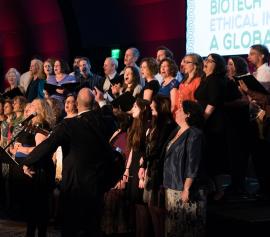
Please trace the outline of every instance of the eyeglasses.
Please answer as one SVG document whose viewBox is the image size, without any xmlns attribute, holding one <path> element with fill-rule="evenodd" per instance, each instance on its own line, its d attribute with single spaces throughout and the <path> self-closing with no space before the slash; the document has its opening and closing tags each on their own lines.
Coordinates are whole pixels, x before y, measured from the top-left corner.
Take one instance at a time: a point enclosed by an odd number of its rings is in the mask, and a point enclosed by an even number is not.
<svg viewBox="0 0 270 237">
<path fill-rule="evenodd" d="M 206 63 L 216 63 L 215 60 L 207 58 L 204 60 Z"/>
<path fill-rule="evenodd" d="M 193 64 L 193 62 L 189 61 L 187 61 L 183 60 L 183 64 Z"/>
</svg>

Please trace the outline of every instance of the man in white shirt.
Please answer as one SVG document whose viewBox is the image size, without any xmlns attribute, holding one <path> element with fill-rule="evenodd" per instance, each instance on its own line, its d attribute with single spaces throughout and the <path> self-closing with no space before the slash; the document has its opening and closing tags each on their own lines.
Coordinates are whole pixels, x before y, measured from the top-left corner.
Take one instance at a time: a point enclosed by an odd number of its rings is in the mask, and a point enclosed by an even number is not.
<svg viewBox="0 0 270 237">
<path fill-rule="evenodd" d="M 168 47 L 163 46 L 159 46 L 157 49 L 156 62 L 157 60 L 158 65 L 160 65 L 161 61 L 166 58 L 174 59 L 172 58 L 174 57 L 172 51 L 167 48 Z M 162 84 L 163 80 L 163 79 L 160 73 L 159 73 L 155 75 L 155 77 L 159 82 L 160 86 Z M 182 77 L 181 73 L 178 71 L 176 76 L 175 79 L 180 82 L 181 82 L 183 78 Z"/>
<path fill-rule="evenodd" d="M 107 57 L 104 62 L 103 69 L 104 69 L 105 81 L 103 85 L 103 88 L 104 92 L 109 91 L 109 90 L 111 86 L 111 80 L 112 82 L 114 78 L 118 76 L 117 71 L 118 66 L 118 62 L 117 59 L 111 57 Z"/>
<path fill-rule="evenodd" d="M 255 44 L 257 45 L 253 45 L 250 47 L 250 51 L 248 57 L 248 61 L 256 67 L 256 71 L 253 74 L 256 79 L 264 86 L 266 90 L 270 92 L 270 68 L 268 64 L 269 62 L 269 51 L 267 47 L 263 45 L 259 44 Z"/>
</svg>

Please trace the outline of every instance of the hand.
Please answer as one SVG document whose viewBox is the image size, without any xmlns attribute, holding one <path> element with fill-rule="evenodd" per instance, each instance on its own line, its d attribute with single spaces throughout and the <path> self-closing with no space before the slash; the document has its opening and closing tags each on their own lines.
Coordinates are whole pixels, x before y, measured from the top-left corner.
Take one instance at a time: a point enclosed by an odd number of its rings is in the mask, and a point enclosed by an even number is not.
<svg viewBox="0 0 270 237">
<path fill-rule="evenodd" d="M 118 94 L 121 92 L 121 88 L 120 84 L 116 84 L 111 86 L 112 93 L 113 95 Z"/>
<path fill-rule="evenodd" d="M 23 168 L 24 173 L 28 176 L 32 178 L 33 176 L 34 173 L 35 175 L 35 172 L 31 170 L 28 166 L 24 165 Z"/>
<path fill-rule="evenodd" d="M 145 180 L 143 179 L 139 179 L 139 186 L 137 186 L 141 189 L 143 189 L 145 185 Z"/>
<path fill-rule="evenodd" d="M 185 190 L 185 188 L 182 192 L 180 199 L 181 199 L 183 203 L 187 203 L 189 200 L 189 190 Z"/>
<path fill-rule="evenodd" d="M 124 182 L 128 182 L 129 174 L 129 169 L 126 169 L 123 176 L 122 181 Z"/>
<path fill-rule="evenodd" d="M 122 180 L 120 180 L 116 185 L 114 188 L 117 189 L 125 189 L 126 184 L 127 183 Z"/>
<path fill-rule="evenodd" d="M 245 84 L 243 80 L 239 80 L 239 87 L 240 91 L 242 91 L 246 93 L 248 92 L 248 88 L 246 84 Z"/>
<path fill-rule="evenodd" d="M 139 179 L 144 179 L 145 177 L 145 169 L 144 168 L 140 168 L 138 172 L 138 175 Z"/>
<path fill-rule="evenodd" d="M 15 151 L 14 155 L 16 152 L 20 152 L 20 147 L 23 145 L 21 143 L 17 142 L 15 142 L 14 145 L 14 153 Z"/>
<path fill-rule="evenodd" d="M 261 109 L 260 110 L 257 115 L 257 117 L 259 121 L 263 122 L 264 118 L 265 114 L 266 116 L 266 111 Z"/>
<path fill-rule="evenodd" d="M 104 101 L 104 99 L 103 92 L 102 92 L 96 87 L 93 88 L 95 89 L 91 92 L 94 94 L 95 98 L 95 99 L 99 104 L 100 101 Z"/>
<path fill-rule="evenodd" d="M 60 94 L 64 94 L 64 89 L 56 89 L 56 92 Z"/>
</svg>

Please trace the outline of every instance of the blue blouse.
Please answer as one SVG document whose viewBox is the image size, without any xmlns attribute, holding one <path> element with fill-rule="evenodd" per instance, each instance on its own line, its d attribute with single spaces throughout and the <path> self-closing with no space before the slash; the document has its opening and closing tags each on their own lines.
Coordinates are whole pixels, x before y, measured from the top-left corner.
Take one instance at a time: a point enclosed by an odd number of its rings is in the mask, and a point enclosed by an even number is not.
<svg viewBox="0 0 270 237">
<path fill-rule="evenodd" d="M 164 81 L 163 83 L 162 83 L 160 88 L 158 94 L 163 95 L 169 97 L 170 97 L 170 91 L 174 88 L 178 89 L 179 85 L 179 82 L 175 79 L 173 79 L 170 83 L 165 86 L 163 86 Z"/>
</svg>

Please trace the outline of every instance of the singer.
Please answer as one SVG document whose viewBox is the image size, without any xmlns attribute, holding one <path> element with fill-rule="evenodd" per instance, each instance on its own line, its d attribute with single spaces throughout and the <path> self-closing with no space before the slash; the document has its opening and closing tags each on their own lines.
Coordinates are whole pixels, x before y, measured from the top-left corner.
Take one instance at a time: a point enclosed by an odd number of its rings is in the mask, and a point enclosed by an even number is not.
<svg viewBox="0 0 270 237">
<path fill-rule="evenodd" d="M 30 179 L 23 174 L 23 172 L 13 174 L 13 180 L 14 180 L 12 189 L 13 191 L 12 196 L 20 198 L 20 206 L 26 209 L 24 211 L 27 217 L 27 230 L 26 237 L 35 237 L 35 230 L 38 229 L 38 236 L 46 236 L 48 219 L 49 219 L 49 199 L 53 189 L 54 181 L 54 165 L 52 159 L 47 159 L 44 168 L 40 168 L 40 164 L 37 164 L 30 169 L 33 174 L 33 179 Z M 35 127 L 37 125 L 42 128 L 47 130 L 51 130 L 55 123 L 52 109 L 44 99 L 34 99 L 32 103 L 25 108 L 24 120 L 22 121 L 20 126 L 23 126 L 29 122 Z M 35 147 L 47 138 L 46 136 L 38 132 L 30 130 L 27 126 L 16 141 L 13 152 L 15 155 L 15 160 L 20 164 L 25 160 L 28 154 L 30 154 Z"/>
<path fill-rule="evenodd" d="M 62 212 L 62 237 L 88 236 L 95 237 L 101 236 L 100 229 L 100 218 L 103 196 L 107 186 L 112 181 L 112 174 L 111 170 L 112 164 L 112 152 L 107 139 L 113 134 L 108 132 L 114 125 L 114 121 L 112 114 L 108 107 L 95 109 L 95 102 L 101 94 L 98 90 L 95 98 L 92 92 L 87 87 L 80 90 L 77 98 L 78 110 L 78 116 L 70 119 L 66 119 L 55 128 L 48 139 L 43 142 L 37 147 L 33 151 L 28 157 L 23 167 L 25 174 L 32 176 L 28 167 L 38 162 L 42 164 L 48 160 L 50 154 L 56 150 L 58 146 L 63 146 L 63 161 L 61 198 Z"/>
<path fill-rule="evenodd" d="M 38 115 L 36 114 L 38 113 L 34 112 L 32 113 L 27 117 L 20 123 L 18 125 L 19 127 L 23 127 L 23 126 L 28 124 L 30 121 L 31 119 L 32 121 L 32 117 L 33 118 Z"/>
<path fill-rule="evenodd" d="M 96 86 L 99 90 L 103 91 L 103 86 L 105 79 L 105 78 L 91 72 L 91 66 L 89 58 L 83 57 L 79 59 L 79 67 L 80 73 L 76 78 L 77 82 L 79 82 L 79 86 L 78 90 L 85 87 L 89 88 L 93 91 Z"/>
</svg>

